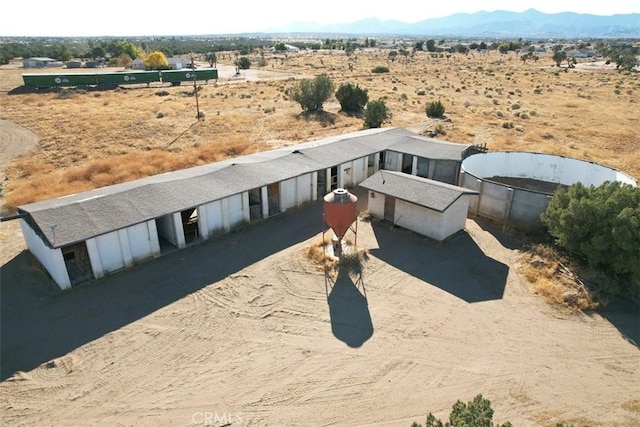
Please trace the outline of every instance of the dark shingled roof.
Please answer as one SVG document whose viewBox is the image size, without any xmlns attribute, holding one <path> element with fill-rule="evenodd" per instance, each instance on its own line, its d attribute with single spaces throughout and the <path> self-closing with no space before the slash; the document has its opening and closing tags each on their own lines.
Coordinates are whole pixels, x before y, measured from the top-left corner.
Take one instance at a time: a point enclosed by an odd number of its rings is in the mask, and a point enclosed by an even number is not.
<svg viewBox="0 0 640 427">
<path fill-rule="evenodd" d="M 400 151 L 414 149 L 417 153 L 427 146 L 439 147 L 446 146 L 451 159 L 461 159 L 462 154 L 470 145 L 448 143 L 435 145 L 428 139 L 401 128 L 371 129 L 296 145 L 266 152 L 262 152 L 214 163 L 167 173 L 67 196 L 20 206 L 18 212 L 27 215 L 25 219 L 51 248 L 61 247 L 169 214 L 178 212 L 256 188 L 334 166 L 389 149 Z M 431 158 L 442 158 L 444 148 L 434 151 L 437 157 L 424 155 Z"/>
<path fill-rule="evenodd" d="M 399 172 L 383 170 L 385 171 L 379 171 L 359 184 L 363 188 L 376 192 L 387 195 L 421 206 L 440 212 L 444 212 L 448 208 L 463 195 L 475 195 L 479 194 L 477 191 L 420 177 Z"/>
<path fill-rule="evenodd" d="M 415 136 L 406 138 L 401 142 L 394 144 L 391 150 L 400 152 L 420 157 L 439 160 L 449 160 L 462 161 L 465 150 L 461 150 L 460 144 L 423 137 Z"/>
</svg>

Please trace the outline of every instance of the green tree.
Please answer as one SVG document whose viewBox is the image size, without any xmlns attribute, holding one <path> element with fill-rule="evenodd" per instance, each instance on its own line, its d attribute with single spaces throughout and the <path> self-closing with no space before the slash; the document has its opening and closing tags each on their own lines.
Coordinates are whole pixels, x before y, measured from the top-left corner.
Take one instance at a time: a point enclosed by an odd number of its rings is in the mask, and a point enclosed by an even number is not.
<svg viewBox="0 0 640 427">
<path fill-rule="evenodd" d="M 274 46 L 274 50 L 278 52 L 285 52 L 287 49 L 286 44 L 283 42 L 277 42 Z"/>
<path fill-rule="evenodd" d="M 137 47 L 132 43 L 128 41 L 122 41 L 119 45 L 119 53 L 118 55 L 122 53 L 126 53 L 132 60 L 134 60 L 140 56 L 140 53 Z"/>
<path fill-rule="evenodd" d="M 430 412 L 427 416 L 425 427 L 512 427 L 511 423 L 507 422 L 503 424 L 494 424 L 492 420 L 494 412 L 491 406 L 491 402 L 487 399 L 483 398 L 479 393 L 475 398 L 467 403 L 458 400 L 453 406 L 449 417 L 449 421 L 445 423 L 438 419 Z M 413 423 L 411 427 L 421 427 L 420 424 Z"/>
<path fill-rule="evenodd" d="M 350 83 L 344 83 L 339 86 L 335 95 L 339 102 L 343 111 L 350 112 L 358 112 L 364 108 L 368 101 L 368 91 L 359 87 L 359 85 L 354 85 Z"/>
<path fill-rule="evenodd" d="M 312 79 L 305 79 L 290 89 L 289 94 L 292 99 L 300 104 L 303 111 L 307 111 L 309 112 L 322 110 L 323 104 L 332 96 L 334 89 L 334 83 L 327 74 L 321 74 Z"/>
<path fill-rule="evenodd" d="M 69 48 L 66 44 L 58 44 L 56 45 L 55 46 L 55 52 L 54 56 L 56 60 L 57 59 L 61 61 L 68 61 L 70 60 L 72 56 L 71 52 Z"/>
<path fill-rule="evenodd" d="M 217 56 L 215 52 L 208 52 L 205 58 L 206 60 L 212 68 L 216 67 L 217 63 Z"/>
<path fill-rule="evenodd" d="M 239 69 L 245 70 L 250 69 L 251 65 L 251 62 L 249 58 L 245 56 L 241 56 L 240 58 L 236 59 L 235 64 L 238 70 Z"/>
<path fill-rule="evenodd" d="M 445 112 L 445 108 L 441 102 L 440 100 L 436 101 L 433 101 L 428 104 L 425 108 L 426 115 L 430 118 L 440 118 L 444 116 Z"/>
<path fill-rule="evenodd" d="M 558 246 L 586 261 L 591 266 L 603 269 L 624 278 L 629 285 L 624 287 L 621 291 L 637 298 L 640 293 L 640 222 L 640 188 L 614 181 L 604 183 L 597 187 L 586 187 L 579 182 L 566 189 L 561 188 L 556 191 L 548 206 L 541 216 L 541 220 Z"/>
<path fill-rule="evenodd" d="M 553 49 L 553 54 L 552 58 L 554 62 L 555 62 L 557 67 L 560 67 L 561 65 L 567 58 L 566 52 L 561 45 L 555 45 Z"/>
<path fill-rule="evenodd" d="M 166 57 L 164 53 L 160 51 L 155 51 L 147 55 L 144 59 L 144 65 L 147 70 L 160 70 L 169 68 L 169 64 Z"/>
<path fill-rule="evenodd" d="M 379 128 L 389 117 L 389 111 L 383 99 L 378 99 L 376 100 L 370 101 L 367 103 L 364 116 L 365 116 L 364 123 L 366 127 L 371 128 Z"/>
<path fill-rule="evenodd" d="M 436 45 L 435 40 L 431 39 L 430 39 L 426 41 L 426 45 L 427 51 L 432 52 L 436 52 Z"/>
</svg>

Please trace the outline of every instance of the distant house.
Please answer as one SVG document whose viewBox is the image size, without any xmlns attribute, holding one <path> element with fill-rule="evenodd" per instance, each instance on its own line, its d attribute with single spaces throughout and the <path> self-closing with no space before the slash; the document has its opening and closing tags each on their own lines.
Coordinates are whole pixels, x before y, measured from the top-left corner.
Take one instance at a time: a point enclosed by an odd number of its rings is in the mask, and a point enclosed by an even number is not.
<svg viewBox="0 0 640 427">
<path fill-rule="evenodd" d="M 565 51 L 568 58 L 589 58 L 595 56 L 595 54 L 592 50 L 588 49 L 573 49 Z"/>
<path fill-rule="evenodd" d="M 381 170 L 360 183 L 360 187 L 369 190 L 368 199 L 368 210 L 374 216 L 438 241 L 442 241 L 464 228 L 471 196 L 479 195 L 476 191 L 437 181 L 395 171 Z"/>
<path fill-rule="evenodd" d="M 182 57 L 168 57 L 167 60 L 170 69 L 176 70 L 186 68 L 190 65 L 190 61 Z M 144 62 L 144 60 L 140 58 L 136 58 L 132 63 L 131 68 L 135 70 L 145 70 L 146 68 Z"/>
<path fill-rule="evenodd" d="M 288 52 L 298 52 L 301 50 L 297 47 L 292 45 L 286 44 L 285 45 L 285 51 Z M 275 47 L 271 47 L 270 50 L 271 52 L 275 52 L 276 51 Z"/>
<path fill-rule="evenodd" d="M 45 57 L 34 57 L 28 58 L 23 60 L 23 68 L 32 68 L 53 67 L 60 67 L 64 65 L 62 61 L 58 61 L 54 59 Z"/>
</svg>

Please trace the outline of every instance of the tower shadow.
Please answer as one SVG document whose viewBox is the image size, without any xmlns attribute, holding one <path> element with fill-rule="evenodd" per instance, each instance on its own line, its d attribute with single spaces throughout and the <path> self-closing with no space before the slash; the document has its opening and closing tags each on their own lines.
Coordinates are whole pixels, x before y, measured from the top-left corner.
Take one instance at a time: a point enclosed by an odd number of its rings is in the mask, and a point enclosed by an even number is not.
<svg viewBox="0 0 640 427">
<path fill-rule="evenodd" d="M 334 282 L 329 277 L 325 277 L 328 294 L 328 301 L 332 331 L 335 337 L 342 341 L 352 348 L 357 348 L 361 346 L 372 336 L 374 331 L 367 300 L 362 273 L 360 273 L 356 282 L 352 279 L 348 269 L 341 268 Z"/>
</svg>

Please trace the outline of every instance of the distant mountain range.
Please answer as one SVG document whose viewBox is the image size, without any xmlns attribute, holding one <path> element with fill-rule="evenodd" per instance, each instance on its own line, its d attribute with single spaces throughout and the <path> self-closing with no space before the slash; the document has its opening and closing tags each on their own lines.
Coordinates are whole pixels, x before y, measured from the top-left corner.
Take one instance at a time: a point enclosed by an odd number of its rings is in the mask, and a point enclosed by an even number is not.
<svg viewBox="0 0 640 427">
<path fill-rule="evenodd" d="M 533 8 L 520 13 L 507 11 L 479 12 L 471 14 L 461 13 L 441 18 L 429 19 L 414 23 L 406 23 L 398 21 L 369 18 L 349 23 L 325 25 L 311 22 L 300 22 L 269 30 L 268 33 L 314 33 L 368 35 L 445 36 L 451 37 L 544 38 L 640 38 L 640 13 L 603 16 L 570 12 L 551 14 L 542 13 Z"/>
</svg>

